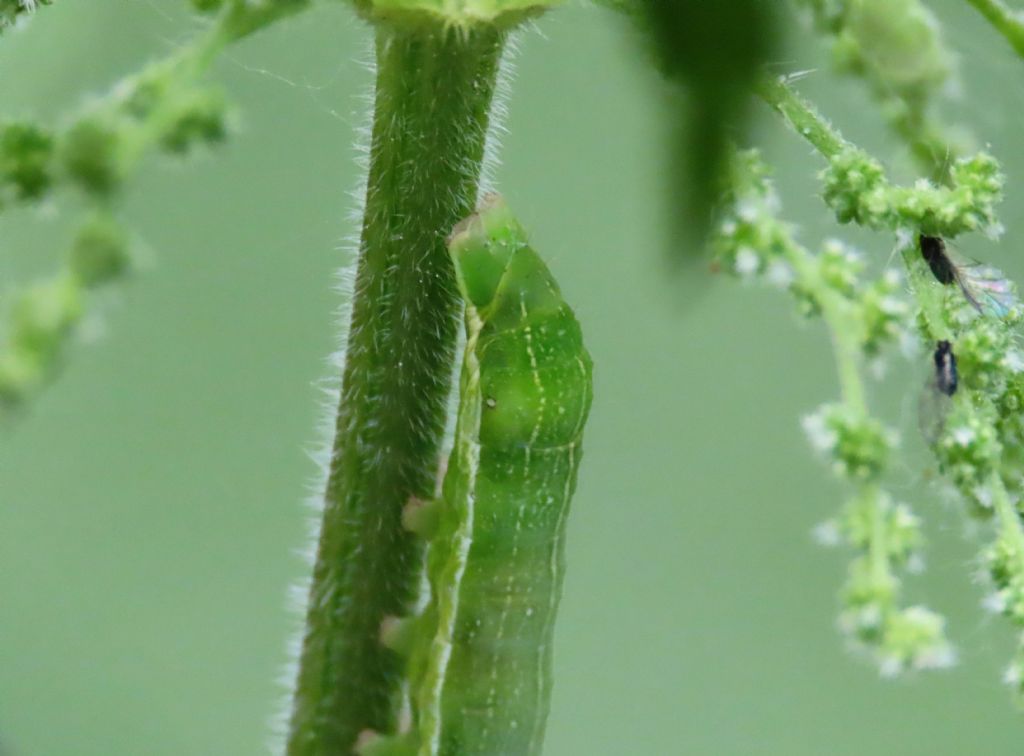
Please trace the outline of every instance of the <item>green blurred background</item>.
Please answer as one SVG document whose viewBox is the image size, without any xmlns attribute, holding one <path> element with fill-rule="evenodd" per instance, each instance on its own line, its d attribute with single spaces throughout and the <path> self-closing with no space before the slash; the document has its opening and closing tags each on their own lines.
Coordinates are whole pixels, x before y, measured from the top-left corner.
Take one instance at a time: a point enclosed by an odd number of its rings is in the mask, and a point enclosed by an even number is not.
<svg viewBox="0 0 1024 756">
<path fill-rule="evenodd" d="M 872 391 L 872 404 L 903 429 L 906 453 L 891 486 L 929 521 L 928 573 L 908 581 L 908 598 L 948 612 L 962 663 L 950 672 L 892 682 L 844 651 L 834 621 L 847 555 L 817 548 L 809 531 L 839 508 L 844 493 L 807 449 L 797 418 L 837 394 L 828 344 L 820 324 L 798 325 L 784 296 L 697 273 L 686 282 L 669 277 L 663 255 L 666 233 L 665 91 L 613 14 L 576 4 L 549 15 L 522 38 L 499 183 L 575 304 L 596 363 L 596 396 L 569 536 L 569 568 L 557 638 L 555 693 L 547 754 L 1007 754 L 1024 752 L 1024 722 L 998 678 L 1015 645 L 1008 624 L 984 616 L 975 579 L 978 538 L 956 504 L 940 496 L 916 435 L 916 397 L 928 365 L 899 363 Z M 152 158 L 132 185 L 126 213 L 147 254 L 143 270 L 106 303 L 58 381 L 0 440 L 0 752 L 20 755 L 262 754 L 283 687 L 276 682 L 296 620 L 284 610 L 286 587 L 302 574 L 309 489 L 329 355 L 337 341 L 335 272 L 350 260 L 342 242 L 354 229 L 347 192 L 357 184 L 353 143 L 367 115 L 369 33 L 343 3 L 326 3 L 231 50 L 214 71 L 239 107 L 239 131 L 218 154 L 179 164 Z M 200 28 L 181 0 L 63 0 L 0 42 L 0 112 L 56 119 Z M 960 0 L 933 3 L 960 58 L 961 88 L 946 111 L 996 152 L 1010 175 L 1003 245 L 964 238 L 960 246 L 1024 279 L 1024 263 L 1014 254 L 1022 234 L 1024 63 Z M 756 137 L 777 167 L 787 213 L 810 244 L 831 233 L 859 243 L 884 266 L 891 240 L 835 228 L 816 194 L 817 158 L 761 108 Z M 912 174 L 860 85 L 831 75 L 822 46 L 794 26 L 779 69 L 820 69 L 800 84 L 851 137 L 889 157 L 904 179 Z M 0 215 L 0 291 L 53 267 L 75 216 L 65 208 Z"/>
</svg>

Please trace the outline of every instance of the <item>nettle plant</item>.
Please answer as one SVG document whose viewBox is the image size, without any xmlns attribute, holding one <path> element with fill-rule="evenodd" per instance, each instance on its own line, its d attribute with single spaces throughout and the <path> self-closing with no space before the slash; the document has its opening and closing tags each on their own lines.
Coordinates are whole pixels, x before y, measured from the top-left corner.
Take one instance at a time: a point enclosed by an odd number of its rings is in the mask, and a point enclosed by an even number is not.
<svg viewBox="0 0 1024 756">
<path fill-rule="evenodd" d="M 326 459 L 311 579 L 300 591 L 305 623 L 295 651 L 294 685 L 281 732 L 289 754 L 535 754 L 542 748 L 551 682 L 552 632 L 564 568 L 563 547 L 591 397 L 591 363 L 578 322 L 526 233 L 483 177 L 496 149 L 498 98 L 511 37 L 557 2 L 533 0 L 352 0 L 376 39 L 376 83 L 357 260 L 332 445 Z M 951 665 L 957 658 L 940 613 L 905 600 L 902 577 L 920 566 L 923 541 L 920 517 L 889 491 L 898 435 L 870 409 L 867 377 L 894 348 L 927 365 L 932 375 L 921 424 L 942 475 L 993 533 L 980 558 L 991 587 L 987 605 L 1024 630 L 1024 533 L 1019 504 L 1024 485 L 1024 358 L 1016 337 L 1024 311 L 998 270 L 959 259 L 945 243 L 968 232 L 998 237 L 1002 172 L 992 154 L 968 153 L 949 139 L 932 106 L 953 73 L 937 22 L 919 0 L 794 0 L 788 8 L 763 0 L 608 0 L 647 57 L 679 91 L 672 216 L 681 220 L 673 248 L 682 259 L 711 248 L 716 269 L 788 290 L 801 317 L 823 320 L 835 353 L 841 396 L 803 418 L 811 442 L 848 490 L 848 502 L 818 530 L 823 541 L 844 544 L 855 553 L 841 597 L 841 630 L 888 675 Z M 151 148 L 181 154 L 230 136 L 227 97 L 206 76 L 210 64 L 231 44 L 308 8 L 310 0 L 192 0 L 211 20 L 192 42 L 119 83 L 58 127 L 23 121 L 0 125 L 0 209 L 50 200 L 66 190 L 77 190 L 88 208 L 60 269 L 43 281 L 4 286 L 0 405 L 5 417 L 19 414 L 60 368 L 96 289 L 123 283 L 135 257 L 119 208 L 134 167 Z M 882 161 L 847 141 L 796 90 L 800 75 L 778 72 L 776 28 L 786 12 L 803 18 L 833 47 L 836 70 L 862 78 L 878 101 L 878 110 L 920 165 L 921 177 L 908 186 L 892 182 Z M 838 238 L 807 248 L 781 216 L 781 204 L 762 156 L 732 144 L 755 97 L 766 103 L 822 156 L 821 197 L 840 225 L 852 223 L 891 239 L 902 265 L 874 265 Z M 969 1 L 1024 55 L 1024 22 L 997 0 Z M 0 0 L 0 30 L 20 24 L 44 2 Z M 1005 674 L 1016 694 L 1024 693 L 1024 649 Z M 451 391 L 459 392 L 453 438 L 443 442 Z"/>
</svg>

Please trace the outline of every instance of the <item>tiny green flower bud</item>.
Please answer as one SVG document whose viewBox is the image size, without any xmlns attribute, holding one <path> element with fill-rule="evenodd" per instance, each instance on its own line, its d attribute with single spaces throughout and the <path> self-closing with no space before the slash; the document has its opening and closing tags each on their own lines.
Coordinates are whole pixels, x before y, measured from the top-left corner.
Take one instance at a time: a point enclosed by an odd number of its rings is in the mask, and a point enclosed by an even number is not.
<svg viewBox="0 0 1024 756">
<path fill-rule="evenodd" d="M 15 23 L 20 15 L 33 11 L 37 5 L 49 5 L 53 0 L 0 0 L 0 31 Z"/>
<path fill-rule="evenodd" d="M 912 564 L 914 557 L 918 555 L 923 543 L 920 518 L 905 504 L 894 504 L 889 510 L 886 522 L 886 544 L 890 559 L 897 565 Z"/>
<path fill-rule="evenodd" d="M 130 262 L 128 241 L 124 232 L 118 223 L 106 215 L 97 215 L 87 220 L 79 230 L 70 252 L 70 266 L 72 271 L 85 286 L 92 287 L 106 283 L 127 271 Z"/>
<path fill-rule="evenodd" d="M 125 91 L 124 100 L 119 106 L 123 113 L 132 119 L 144 121 L 164 102 L 177 82 L 173 73 L 163 61 L 120 83 L 120 87 Z"/>
<path fill-rule="evenodd" d="M 40 355 L 26 349 L 15 348 L 13 345 L 0 352 L 0 409 L 13 406 L 21 402 L 43 382 L 45 372 Z"/>
<path fill-rule="evenodd" d="M 66 135 L 62 147 L 62 156 L 64 165 L 69 175 L 88 193 L 107 195 L 116 190 L 121 182 L 121 171 L 119 163 L 120 137 L 117 130 L 110 124 L 96 117 L 87 117 L 73 125 Z"/>
<path fill-rule="evenodd" d="M 825 201 L 833 210 L 840 223 L 856 222 L 861 225 L 876 226 L 887 209 L 883 194 L 886 187 L 886 182 L 882 165 L 858 148 L 848 147 L 831 160 L 828 167 L 822 171 L 821 177 L 824 184 L 823 192 Z"/>
<path fill-rule="evenodd" d="M 995 212 L 995 207 L 1001 200 L 1005 180 L 997 160 L 986 152 L 980 152 L 968 158 L 956 161 L 951 168 L 951 177 L 956 189 L 955 194 L 962 214 L 973 219 L 964 221 L 964 225 L 982 229 L 998 228 Z"/>
<path fill-rule="evenodd" d="M 884 635 L 886 618 L 894 604 L 899 586 L 899 581 L 888 571 L 875 571 L 868 557 L 858 557 L 851 562 L 848 578 L 842 593 L 844 609 L 840 616 L 839 623 L 841 630 L 863 644 L 876 645 Z"/>
<path fill-rule="evenodd" d="M 906 504 L 894 503 L 884 491 L 876 494 L 859 496 L 847 504 L 844 510 L 840 527 L 849 545 L 859 550 L 866 552 L 870 550 L 875 539 L 880 539 L 886 556 L 893 566 L 905 565 L 920 551 L 923 541 L 919 519 Z M 880 530 L 877 521 L 878 517 L 882 517 Z"/>
<path fill-rule="evenodd" d="M 20 294 L 12 309 L 8 341 L 17 348 L 42 355 L 55 355 L 59 349 L 64 336 L 79 319 L 82 311 L 78 285 L 70 276 L 60 276 L 54 279 L 36 284 Z"/>
<path fill-rule="evenodd" d="M 178 112 L 161 139 L 162 146 L 168 151 L 180 154 L 184 153 L 194 145 L 201 142 L 210 144 L 222 141 L 227 133 L 226 120 L 226 104 L 222 93 L 218 90 L 206 89 L 196 89 L 188 92 L 178 104 Z"/>
<path fill-rule="evenodd" d="M 887 620 L 884 637 L 878 651 L 883 675 L 891 676 L 906 670 L 938 669 L 947 668 L 956 663 L 956 653 L 945 637 L 945 619 L 940 615 L 922 606 L 912 606 L 893 613 Z"/>
<path fill-rule="evenodd" d="M 994 411 L 989 407 L 974 407 L 966 401 L 957 401 L 946 418 L 944 430 L 933 447 L 942 472 L 947 475 L 962 494 L 986 509 L 990 508 L 990 498 L 986 488 L 988 479 L 997 470 L 1002 448 L 996 433 Z"/>
<path fill-rule="evenodd" d="M 18 199 L 35 199 L 44 194 L 49 188 L 52 182 L 52 170 L 51 165 L 54 145 L 52 136 L 37 126 L 30 124 L 10 124 L 0 128 L 0 189 L 4 182 L 9 185 Z"/>
<path fill-rule="evenodd" d="M 803 424 L 813 446 L 819 451 L 826 453 L 832 460 L 837 473 L 845 477 L 861 481 L 874 480 L 883 472 L 893 448 L 897 442 L 897 436 L 876 419 L 858 414 L 841 404 L 823 405 L 816 413 L 804 418 Z"/>
<path fill-rule="evenodd" d="M 855 294 L 859 277 L 864 271 L 864 262 L 862 256 L 854 250 L 837 240 L 831 239 L 826 241 L 818 260 L 821 278 L 824 283 L 844 296 L 851 297 Z"/>
<path fill-rule="evenodd" d="M 908 303 L 899 296 L 902 282 L 900 276 L 894 272 L 888 272 L 865 287 L 860 297 L 861 308 L 864 331 L 861 345 L 868 356 L 877 356 L 885 346 L 899 340 L 906 331 L 911 312 Z"/>
<path fill-rule="evenodd" d="M 991 396 L 999 396 L 1005 392 L 1008 382 L 1012 375 L 1011 369 L 1014 365 L 1013 358 L 1019 354 L 1014 347 L 1011 333 L 1003 322 L 990 318 L 973 318 L 968 326 L 958 337 L 956 343 L 956 351 L 959 369 L 965 386 L 981 391 Z"/>
<path fill-rule="evenodd" d="M 1024 704 L 1024 635 L 1019 641 L 1018 648 L 1013 658 L 1003 674 L 1003 682 L 1010 687 L 1018 704 Z"/>
<path fill-rule="evenodd" d="M 1024 625 L 1024 555 L 1021 551 L 1020 543 L 1015 534 L 1002 531 L 996 540 L 984 553 L 984 560 L 996 591 L 997 600 L 991 605 L 1019 625 Z"/>
</svg>

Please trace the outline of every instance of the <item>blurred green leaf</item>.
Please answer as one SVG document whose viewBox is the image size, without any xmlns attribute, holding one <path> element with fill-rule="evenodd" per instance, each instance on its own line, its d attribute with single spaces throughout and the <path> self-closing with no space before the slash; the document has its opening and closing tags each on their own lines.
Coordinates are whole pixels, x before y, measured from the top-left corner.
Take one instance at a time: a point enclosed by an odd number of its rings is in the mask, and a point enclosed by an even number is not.
<svg viewBox="0 0 1024 756">
<path fill-rule="evenodd" d="M 656 63 L 668 79 L 683 86 L 687 95 L 672 102 L 671 187 L 668 210 L 674 218 L 670 248 L 672 261 L 694 260 L 701 257 L 721 174 L 725 167 L 730 142 L 742 136 L 748 120 L 748 94 L 762 65 L 770 58 L 778 42 L 776 4 L 762 0 L 641 0 L 638 4 L 640 24 L 652 48 Z"/>
</svg>

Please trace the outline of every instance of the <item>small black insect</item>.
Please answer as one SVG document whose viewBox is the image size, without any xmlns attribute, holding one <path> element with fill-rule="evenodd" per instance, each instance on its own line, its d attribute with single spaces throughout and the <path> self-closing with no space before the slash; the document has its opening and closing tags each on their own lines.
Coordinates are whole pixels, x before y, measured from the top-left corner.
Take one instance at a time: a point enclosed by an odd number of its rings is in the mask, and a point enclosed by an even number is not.
<svg viewBox="0 0 1024 756">
<path fill-rule="evenodd" d="M 954 282 L 957 278 L 956 268 L 946 253 L 944 242 L 940 237 L 921 235 L 919 237 L 919 244 L 922 256 L 929 266 L 936 279 L 945 286 Z"/>
<path fill-rule="evenodd" d="M 919 245 L 921 254 L 936 279 L 944 285 L 957 284 L 966 300 L 980 313 L 1000 318 L 1005 317 L 1016 302 L 1012 287 L 999 271 L 990 266 L 975 264 L 966 265 L 955 262 L 948 254 L 943 238 L 919 234 Z"/>
<path fill-rule="evenodd" d="M 958 389 L 958 374 L 956 357 L 949 341 L 941 340 L 937 344 L 934 354 L 935 374 L 935 384 L 938 391 L 947 396 L 953 396 Z"/>
</svg>

